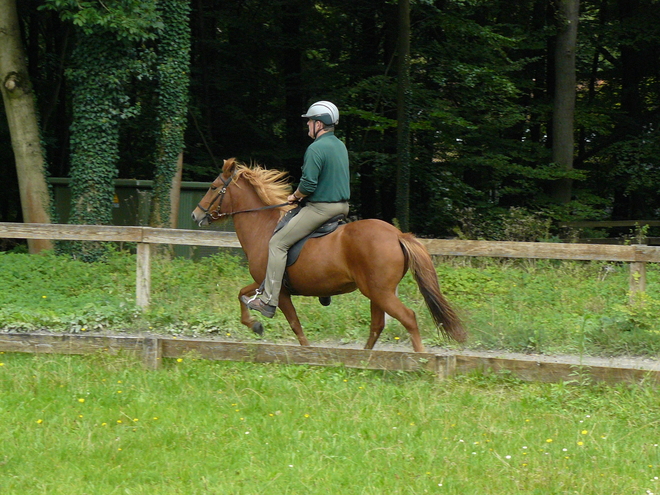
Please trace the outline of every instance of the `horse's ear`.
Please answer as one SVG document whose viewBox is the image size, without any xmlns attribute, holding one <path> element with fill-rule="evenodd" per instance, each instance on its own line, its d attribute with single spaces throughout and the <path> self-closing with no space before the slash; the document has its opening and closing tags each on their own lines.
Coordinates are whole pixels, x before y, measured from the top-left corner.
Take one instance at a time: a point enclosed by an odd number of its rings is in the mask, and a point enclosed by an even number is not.
<svg viewBox="0 0 660 495">
<path fill-rule="evenodd" d="M 236 159 L 232 157 L 232 158 L 227 159 L 224 161 L 223 170 L 223 175 L 227 177 L 231 176 L 234 172 L 236 167 Z"/>
</svg>

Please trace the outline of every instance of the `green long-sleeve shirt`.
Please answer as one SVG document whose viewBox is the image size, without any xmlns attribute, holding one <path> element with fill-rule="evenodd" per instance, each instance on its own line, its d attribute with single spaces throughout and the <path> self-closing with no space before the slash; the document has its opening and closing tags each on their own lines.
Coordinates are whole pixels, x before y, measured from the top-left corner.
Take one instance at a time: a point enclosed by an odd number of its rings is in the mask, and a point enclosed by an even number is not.
<svg viewBox="0 0 660 495">
<path fill-rule="evenodd" d="M 344 143 L 337 138 L 333 132 L 326 132 L 317 138 L 308 148 L 305 153 L 301 179 L 298 189 L 301 193 L 307 196 L 307 200 L 313 202 L 333 202 L 348 201 L 350 197 L 350 178 L 348 152 Z"/>
</svg>

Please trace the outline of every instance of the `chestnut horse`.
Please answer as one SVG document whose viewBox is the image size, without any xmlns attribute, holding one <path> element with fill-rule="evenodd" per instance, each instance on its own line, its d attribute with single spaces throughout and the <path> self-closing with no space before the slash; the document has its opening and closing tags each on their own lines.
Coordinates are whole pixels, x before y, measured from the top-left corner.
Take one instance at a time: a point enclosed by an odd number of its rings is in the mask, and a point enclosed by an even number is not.
<svg viewBox="0 0 660 495">
<path fill-rule="evenodd" d="M 309 345 L 292 302 L 291 294 L 307 296 L 326 297 L 352 292 L 357 289 L 371 301 L 371 318 L 370 333 L 365 349 L 372 349 L 385 325 L 385 313 L 397 319 L 408 330 L 414 350 L 420 353 L 424 350 L 415 314 L 397 298 L 396 289 L 407 270 L 411 270 L 437 327 L 445 336 L 463 342 L 467 336 L 459 319 L 440 291 L 436 272 L 430 256 L 423 245 L 410 233 L 405 234 L 386 222 L 374 219 L 366 219 L 342 225 L 333 233 L 307 241 L 297 261 L 287 269 L 289 288 L 283 288 L 280 295 L 279 306 L 302 346 Z M 268 244 L 275 227 L 283 213 L 293 207 L 285 202 L 291 189 L 286 173 L 257 166 L 248 167 L 232 158 L 224 162 L 223 170 L 192 213 L 193 220 L 202 226 L 233 215 L 236 234 L 247 256 L 250 273 L 255 282 L 241 289 L 238 297 L 255 293 L 265 276 L 268 254 Z M 247 307 L 241 302 L 241 322 L 260 335 L 264 327 L 253 318 Z"/>
</svg>

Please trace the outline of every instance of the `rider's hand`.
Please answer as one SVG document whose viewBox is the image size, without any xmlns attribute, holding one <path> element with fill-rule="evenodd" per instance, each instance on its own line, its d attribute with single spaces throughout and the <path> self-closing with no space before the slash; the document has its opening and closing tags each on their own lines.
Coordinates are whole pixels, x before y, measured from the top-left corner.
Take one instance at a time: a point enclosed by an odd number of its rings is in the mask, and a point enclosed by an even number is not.
<svg viewBox="0 0 660 495">
<path fill-rule="evenodd" d="M 294 194 L 292 194 L 288 196 L 287 201 L 288 203 L 293 204 L 298 202 L 301 201 L 301 198 L 297 198 Z"/>
</svg>

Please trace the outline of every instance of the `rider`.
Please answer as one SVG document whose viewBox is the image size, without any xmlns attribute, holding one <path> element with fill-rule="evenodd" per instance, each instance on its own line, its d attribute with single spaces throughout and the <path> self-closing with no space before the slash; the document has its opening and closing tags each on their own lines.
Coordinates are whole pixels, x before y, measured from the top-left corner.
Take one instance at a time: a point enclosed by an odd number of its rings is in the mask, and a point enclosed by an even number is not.
<svg viewBox="0 0 660 495">
<path fill-rule="evenodd" d="M 305 199 L 303 207 L 284 227 L 273 235 L 269 243 L 269 254 L 263 293 L 252 298 L 242 296 L 242 301 L 249 309 L 258 311 L 266 317 L 273 317 L 277 306 L 286 265 L 287 253 L 292 245 L 315 230 L 333 217 L 340 214 L 347 215 L 349 210 L 350 186 L 349 161 L 346 146 L 334 135 L 334 128 L 339 119 L 339 112 L 336 106 L 328 101 L 318 101 L 310 106 L 308 110 L 302 117 L 307 119 L 308 134 L 314 141 L 305 152 L 301 178 L 298 188 L 286 199 L 290 203 L 295 203 Z"/>
</svg>

